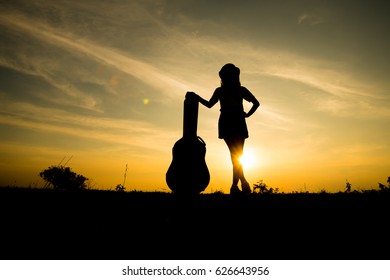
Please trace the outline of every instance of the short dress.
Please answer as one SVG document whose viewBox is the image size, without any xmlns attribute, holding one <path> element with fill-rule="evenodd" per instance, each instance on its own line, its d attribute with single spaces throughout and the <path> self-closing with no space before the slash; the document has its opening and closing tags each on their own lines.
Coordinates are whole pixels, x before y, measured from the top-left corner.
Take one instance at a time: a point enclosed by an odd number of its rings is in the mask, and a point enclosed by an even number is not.
<svg viewBox="0 0 390 280">
<path fill-rule="evenodd" d="M 237 112 L 221 111 L 218 123 L 218 136 L 220 139 L 233 138 L 248 138 L 249 136 L 246 122 L 245 118 L 244 113 Z"/>
<path fill-rule="evenodd" d="M 218 136 L 220 139 L 233 138 L 248 138 L 249 136 L 243 105 L 243 100 L 251 101 L 255 97 L 244 87 L 240 86 L 240 87 L 231 88 L 227 88 L 221 87 L 217 88 L 214 94 L 216 94 L 220 102 L 220 115 L 218 123 Z"/>
</svg>

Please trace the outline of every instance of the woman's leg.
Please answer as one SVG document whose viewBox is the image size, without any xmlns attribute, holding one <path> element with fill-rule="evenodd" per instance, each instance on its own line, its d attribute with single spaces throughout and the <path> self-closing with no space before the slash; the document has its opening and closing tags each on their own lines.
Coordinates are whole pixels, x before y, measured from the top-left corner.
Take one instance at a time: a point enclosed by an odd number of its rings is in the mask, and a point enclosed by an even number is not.
<svg viewBox="0 0 390 280">
<path fill-rule="evenodd" d="M 237 186 L 239 179 L 241 182 L 241 184 L 246 186 L 250 184 L 248 184 L 244 175 L 243 168 L 240 159 L 241 155 L 242 157 L 245 140 L 245 138 L 227 138 L 229 139 L 225 139 L 225 141 L 229 149 L 231 157 L 231 159 L 233 167 L 233 179 L 232 186 Z"/>
</svg>

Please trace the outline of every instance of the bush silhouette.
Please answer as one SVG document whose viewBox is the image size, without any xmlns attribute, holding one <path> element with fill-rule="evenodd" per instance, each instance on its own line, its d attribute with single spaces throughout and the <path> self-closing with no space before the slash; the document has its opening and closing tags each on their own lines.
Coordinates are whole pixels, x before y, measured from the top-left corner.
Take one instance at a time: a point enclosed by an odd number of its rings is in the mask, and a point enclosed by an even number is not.
<svg viewBox="0 0 390 280">
<path fill-rule="evenodd" d="M 345 191 L 346 193 L 350 193 L 351 191 L 352 185 L 347 179 L 346 183 L 346 187 Z"/>
<path fill-rule="evenodd" d="M 124 192 L 126 188 L 121 184 L 119 184 L 115 187 L 115 191 L 120 192 Z"/>
<path fill-rule="evenodd" d="M 274 189 L 271 187 L 272 188 L 267 187 L 269 186 L 262 181 L 264 180 L 260 180 L 260 181 L 254 184 L 253 191 L 254 193 L 263 194 L 277 194 L 279 193 L 279 189 L 278 188 Z"/>
<path fill-rule="evenodd" d="M 61 166 L 52 166 L 39 173 L 40 177 L 44 179 L 47 183 L 45 187 L 52 185 L 54 189 L 69 190 L 82 190 L 86 189 L 86 181 L 89 179 L 81 175 L 76 173 L 72 171 L 69 167 Z"/>
<path fill-rule="evenodd" d="M 380 190 L 384 192 L 385 191 L 390 191 L 390 178 L 389 176 L 387 180 L 388 186 L 383 185 L 385 184 L 379 183 L 378 182 Z"/>
</svg>

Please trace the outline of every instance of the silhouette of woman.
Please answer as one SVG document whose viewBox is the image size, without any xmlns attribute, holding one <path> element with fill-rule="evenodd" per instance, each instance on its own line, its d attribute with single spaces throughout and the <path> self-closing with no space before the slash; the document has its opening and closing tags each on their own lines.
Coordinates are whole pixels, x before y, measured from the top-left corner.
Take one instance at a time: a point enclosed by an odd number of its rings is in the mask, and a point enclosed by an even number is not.
<svg viewBox="0 0 390 280">
<path fill-rule="evenodd" d="M 239 77 L 240 73 L 240 69 L 230 62 L 223 66 L 219 72 L 219 76 L 221 80 L 221 86 L 215 89 L 214 93 L 208 101 L 193 92 L 187 92 L 187 96 L 191 96 L 199 101 L 204 106 L 211 108 L 219 101 L 220 103 L 220 114 L 218 124 L 218 137 L 224 140 L 230 152 L 233 169 L 233 176 L 232 185 L 230 189 L 230 194 L 251 193 L 252 191 L 248 182 L 245 177 L 242 165 L 239 160 L 243 153 L 245 139 L 249 137 L 247 126 L 245 118 L 249 117 L 256 111 L 260 104 L 254 95 L 246 88 L 241 85 Z M 248 112 L 244 112 L 243 100 L 249 101 L 253 105 Z M 241 191 L 237 183 L 241 180 Z"/>
</svg>

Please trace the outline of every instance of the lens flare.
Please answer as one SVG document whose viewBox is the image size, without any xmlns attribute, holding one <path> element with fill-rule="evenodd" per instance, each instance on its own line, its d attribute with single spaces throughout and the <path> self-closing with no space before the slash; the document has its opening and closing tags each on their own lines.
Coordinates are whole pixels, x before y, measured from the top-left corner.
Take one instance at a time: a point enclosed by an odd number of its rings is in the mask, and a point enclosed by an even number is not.
<svg viewBox="0 0 390 280">
<path fill-rule="evenodd" d="M 255 158 L 254 153 L 248 152 L 250 151 L 245 151 L 241 157 L 240 158 L 240 162 L 245 170 L 245 168 L 250 168 L 254 166 L 255 164 Z"/>
</svg>

